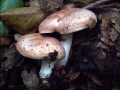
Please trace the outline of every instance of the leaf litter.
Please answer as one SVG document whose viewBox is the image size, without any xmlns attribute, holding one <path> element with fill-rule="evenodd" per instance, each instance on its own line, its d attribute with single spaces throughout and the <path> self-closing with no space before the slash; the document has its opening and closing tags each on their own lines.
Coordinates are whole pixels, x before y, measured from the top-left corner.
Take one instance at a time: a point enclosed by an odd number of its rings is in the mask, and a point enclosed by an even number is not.
<svg viewBox="0 0 120 90">
<path fill-rule="evenodd" d="M 16 47 L 14 45 L 13 47 L 9 49 L 9 48 L 4 51 L 4 55 L 2 56 L 6 59 L 5 60 L 1 65 L 1 69 L 8 70 L 12 68 L 12 67 L 16 65 L 19 60 L 20 58 L 21 60 L 21 56 L 16 49 Z"/>
<path fill-rule="evenodd" d="M 120 66 L 120 59 L 119 61 L 120 55 L 120 34 L 119 36 L 120 30 L 120 10 L 118 6 L 118 8 L 114 7 L 114 4 L 118 3 L 119 4 L 120 3 L 116 1 L 116 3 L 112 2 L 108 3 L 100 3 L 98 6 L 96 5 L 90 9 L 95 12 L 98 18 L 98 22 L 95 28 L 90 31 L 88 30 L 83 31 L 79 32 L 81 34 L 75 33 L 74 34 L 73 45 L 72 45 L 70 57 L 66 67 L 62 67 L 58 69 L 53 69 L 53 73 L 52 73 L 50 78 L 46 81 L 49 81 L 45 84 L 47 85 L 43 84 L 42 80 L 38 78 L 38 74 L 41 63 L 41 62 L 27 58 L 22 57 L 17 51 L 14 46 L 11 48 L 7 48 L 11 46 L 10 45 L 9 43 L 7 46 L 3 45 L 2 47 L 6 47 L 1 49 L 0 48 L 1 55 L 2 57 L 0 62 L 1 66 L 0 73 L 1 71 L 0 77 L 1 87 L 4 88 L 7 86 L 7 89 L 19 89 L 19 88 L 23 90 L 31 89 L 46 90 L 83 90 L 115 90 L 120 89 L 119 84 L 120 86 L 120 70 L 119 72 Z M 15 15 L 16 11 L 12 13 L 14 14 L 11 14 L 11 10 L 5 14 L 5 12 L 2 12 L 2 20 L 7 23 L 6 20 L 10 21 L 8 26 L 9 26 L 15 29 L 16 32 L 22 34 L 20 33 L 25 34 L 29 32 L 35 33 L 37 29 L 32 32 L 32 30 L 36 28 L 40 22 L 34 21 L 31 16 L 35 14 L 30 12 L 34 12 L 34 10 L 31 6 L 31 9 L 28 9 L 30 7 L 26 7 L 30 15 L 23 8 L 23 14 L 22 14 L 18 12 Z M 78 2 L 84 7 L 86 5 L 92 5 L 96 3 L 95 0 L 61 0 L 60 2 L 56 0 L 47 0 L 45 1 L 41 0 L 45 5 L 45 6 L 42 12 L 43 14 L 45 8 L 49 6 L 50 4 L 50 9 L 47 9 L 54 12 L 59 8 L 59 9 L 65 5 L 70 3 L 75 4 Z M 33 29 L 21 29 L 21 25 L 17 20 L 15 25 L 12 25 L 12 20 L 13 20 L 18 17 L 23 18 L 20 22 L 24 23 L 24 20 L 27 19 L 31 22 L 37 22 Z M 32 24 L 26 24 L 26 28 L 30 28 L 29 27 Z M 12 37 L 11 41 L 15 43 L 15 42 Z M 102 0 L 106 2 L 110 0 Z M 111 4 L 113 4 L 113 7 L 111 7 Z M 39 13 L 37 12 L 38 16 L 41 12 Z M 25 17 L 24 13 L 27 13 Z M 15 83 L 18 81 L 20 83 Z M 39 7 L 37 10 L 39 11 Z M 44 19 L 42 16 L 42 20 Z"/>
</svg>

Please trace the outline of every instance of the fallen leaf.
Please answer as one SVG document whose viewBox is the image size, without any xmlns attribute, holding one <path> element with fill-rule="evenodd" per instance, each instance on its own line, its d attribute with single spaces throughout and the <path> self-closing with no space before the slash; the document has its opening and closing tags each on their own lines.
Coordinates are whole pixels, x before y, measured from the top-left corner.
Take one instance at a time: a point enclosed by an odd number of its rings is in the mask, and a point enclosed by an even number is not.
<svg viewBox="0 0 120 90">
<path fill-rule="evenodd" d="M 29 2 L 30 6 L 40 6 L 39 0 L 30 0 Z"/>
<path fill-rule="evenodd" d="M 105 50 L 108 50 L 108 46 L 102 43 L 103 42 L 98 42 L 96 47 L 100 47 Z"/>
<path fill-rule="evenodd" d="M 21 55 L 19 53 L 16 49 L 14 45 L 12 48 L 5 50 L 4 55 L 4 57 L 7 59 L 2 63 L 1 68 L 2 68 L 7 71 L 8 70 L 10 69 L 17 64 L 17 62 L 21 59 Z"/>
<path fill-rule="evenodd" d="M 98 85 L 103 85 L 103 83 L 99 76 L 93 73 L 89 72 L 84 72 L 84 74 L 88 77 Z"/>
<path fill-rule="evenodd" d="M 114 44 L 115 43 L 111 42 L 110 37 L 110 31 L 112 27 L 111 26 L 111 22 L 108 18 L 104 18 L 103 20 L 102 18 L 102 22 L 100 26 L 101 32 L 101 41 L 102 41 L 106 44 L 110 46 L 113 46 Z"/>
<path fill-rule="evenodd" d="M 79 77 L 80 71 L 74 72 L 73 74 L 73 69 L 69 69 L 71 70 L 66 74 L 66 78 L 70 78 L 70 81 L 72 81 L 76 79 L 77 79 L 78 75 Z"/>
<path fill-rule="evenodd" d="M 32 33 L 36 31 L 35 29 L 37 28 L 40 23 L 44 18 L 45 17 L 45 13 L 38 7 L 22 7 L 24 8 L 19 8 L 7 10 L 2 11 L 0 14 L 0 18 L 5 24 L 14 29 L 19 33 L 21 34 L 25 34 L 29 33 L 33 32 Z"/>
<path fill-rule="evenodd" d="M 0 40 L 0 46 L 6 46 L 10 45 L 11 41 L 11 39 L 7 37 L 1 37 Z"/>
<path fill-rule="evenodd" d="M 110 39 L 114 42 L 117 38 L 119 35 L 113 28 L 110 33 Z"/>
<path fill-rule="evenodd" d="M 36 74 L 36 70 L 33 68 L 30 72 L 29 74 L 27 71 L 27 70 L 22 71 L 21 76 L 23 79 L 23 81 L 26 86 L 26 87 L 30 88 L 31 86 L 32 88 L 37 86 L 39 83 L 39 79 Z"/>
<path fill-rule="evenodd" d="M 0 12 L 4 10 L 13 9 L 14 8 L 23 7 L 23 1 L 21 0 L 0 0 Z"/>
<path fill-rule="evenodd" d="M 40 7 L 43 8 L 47 8 L 49 6 L 50 7 L 50 11 L 59 7 L 63 6 L 63 0 L 40 0 Z"/>
<path fill-rule="evenodd" d="M 0 12 L 2 12 L 4 10 L 13 9 L 14 8 L 23 7 L 23 1 L 21 0 L 0 0 Z M 8 33 L 9 32 L 9 28 L 2 22 L 0 20 L 0 37 L 3 36 L 4 33 Z"/>
</svg>

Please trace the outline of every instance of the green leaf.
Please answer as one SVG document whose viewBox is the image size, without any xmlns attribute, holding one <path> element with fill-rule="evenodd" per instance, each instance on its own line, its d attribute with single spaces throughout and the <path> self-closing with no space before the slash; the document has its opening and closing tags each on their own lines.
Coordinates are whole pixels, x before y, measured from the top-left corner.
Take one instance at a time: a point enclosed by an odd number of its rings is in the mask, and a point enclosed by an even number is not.
<svg viewBox="0 0 120 90">
<path fill-rule="evenodd" d="M 2 12 L 4 10 L 13 9 L 14 8 L 23 7 L 23 1 L 21 0 L 0 0 L 0 12 Z M 5 24 L 0 21 L 0 37 L 3 36 L 4 33 L 8 33 L 9 29 L 8 28 Z"/>
<path fill-rule="evenodd" d="M 23 7 L 23 1 L 21 0 L 0 0 L 0 12 L 2 12 L 4 10 L 13 9 L 14 8 Z"/>
<path fill-rule="evenodd" d="M 9 29 L 7 27 L 4 23 L 0 21 L 0 37 L 2 37 L 4 33 L 8 33 Z"/>
</svg>

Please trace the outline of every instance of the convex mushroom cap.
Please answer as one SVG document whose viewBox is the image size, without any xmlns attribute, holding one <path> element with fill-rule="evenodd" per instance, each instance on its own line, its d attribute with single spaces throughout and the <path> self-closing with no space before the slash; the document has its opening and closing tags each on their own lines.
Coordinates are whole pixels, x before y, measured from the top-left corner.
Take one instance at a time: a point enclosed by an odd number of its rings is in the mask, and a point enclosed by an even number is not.
<svg viewBox="0 0 120 90">
<path fill-rule="evenodd" d="M 67 8 L 69 9 L 65 9 L 58 12 L 54 13 L 49 16 L 43 21 L 42 22 L 39 26 L 39 33 L 46 33 L 59 32 L 61 34 L 65 34 L 74 32 L 88 28 L 92 28 L 96 25 L 97 19 L 96 15 L 91 11 L 86 9 L 80 8 Z"/>
<path fill-rule="evenodd" d="M 58 60 L 63 59 L 65 56 L 65 51 L 63 47 L 60 42 L 56 39 L 52 37 L 40 35 L 39 33 L 35 33 L 33 34 L 28 34 L 21 37 L 16 44 L 16 47 L 20 54 L 26 57 L 28 57 L 34 59 L 43 59 L 45 57 L 51 58 L 52 56 L 57 58 L 54 59 Z"/>
</svg>

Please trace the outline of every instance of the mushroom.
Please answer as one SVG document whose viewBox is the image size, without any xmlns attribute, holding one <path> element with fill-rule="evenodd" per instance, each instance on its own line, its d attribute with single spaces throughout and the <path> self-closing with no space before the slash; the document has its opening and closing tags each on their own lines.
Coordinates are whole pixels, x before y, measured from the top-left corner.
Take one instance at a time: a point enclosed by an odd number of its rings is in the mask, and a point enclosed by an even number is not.
<svg viewBox="0 0 120 90">
<path fill-rule="evenodd" d="M 40 73 L 41 78 L 45 78 L 49 77 L 52 71 L 51 71 L 54 66 L 54 62 L 50 62 L 56 60 L 60 60 L 64 58 L 65 56 L 65 51 L 63 47 L 59 41 L 55 38 L 43 35 L 41 35 L 38 33 L 34 33 L 32 34 L 27 34 L 21 37 L 20 38 L 17 42 L 16 45 L 16 47 L 20 54 L 26 57 L 38 60 L 41 59 L 42 59 L 42 64 L 41 68 Z"/>
<path fill-rule="evenodd" d="M 40 24 L 38 30 L 39 28 L 39 32 L 40 34 L 49 33 L 57 32 L 61 34 L 62 34 L 61 37 L 63 41 L 61 41 L 61 43 L 63 46 L 66 52 L 66 55 L 64 59 L 60 61 L 56 61 L 55 64 L 58 68 L 61 66 L 65 66 L 68 61 L 69 54 L 71 47 L 73 34 L 71 33 L 75 32 L 89 28 L 91 29 L 94 28 L 97 22 L 97 18 L 95 14 L 91 11 L 86 9 L 80 8 L 66 8 L 68 9 L 64 9 L 60 11 L 54 13 L 49 16 L 43 21 Z"/>
<path fill-rule="evenodd" d="M 22 35 L 17 33 L 15 34 L 14 35 L 14 40 L 17 41 L 18 41 L 21 36 L 22 38 Z"/>
</svg>

